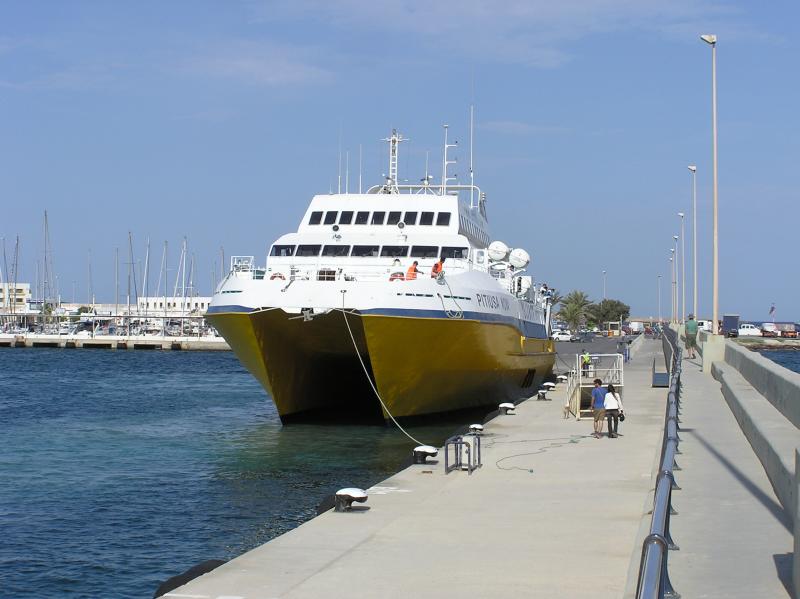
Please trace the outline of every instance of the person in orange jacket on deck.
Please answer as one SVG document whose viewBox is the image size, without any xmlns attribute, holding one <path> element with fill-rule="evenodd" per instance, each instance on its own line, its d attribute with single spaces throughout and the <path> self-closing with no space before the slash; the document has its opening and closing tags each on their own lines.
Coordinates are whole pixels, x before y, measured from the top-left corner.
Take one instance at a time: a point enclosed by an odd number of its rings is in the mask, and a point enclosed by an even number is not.
<svg viewBox="0 0 800 599">
<path fill-rule="evenodd" d="M 443 272 L 443 264 L 445 260 L 445 256 L 441 256 L 438 262 L 434 264 L 431 273 L 431 278 L 436 278 L 439 274 Z"/>
<path fill-rule="evenodd" d="M 415 260 L 412 264 L 408 269 L 406 275 L 406 280 L 415 280 L 420 272 L 418 268 L 418 261 Z"/>
</svg>

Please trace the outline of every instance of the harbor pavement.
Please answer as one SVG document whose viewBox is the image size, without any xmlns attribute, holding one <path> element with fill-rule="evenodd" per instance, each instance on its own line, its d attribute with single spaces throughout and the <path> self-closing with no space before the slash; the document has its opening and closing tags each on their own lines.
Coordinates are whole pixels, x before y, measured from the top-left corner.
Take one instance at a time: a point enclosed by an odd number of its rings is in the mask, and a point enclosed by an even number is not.
<svg viewBox="0 0 800 599">
<path fill-rule="evenodd" d="M 462 470 L 444 474 L 444 458 L 441 449 L 436 463 L 412 466 L 368 490 L 369 502 L 346 513 L 328 512 L 165 595 L 174 598 L 264 598 L 307 599 L 327 597 L 370 598 L 525 597 L 619 599 L 635 587 L 638 559 L 652 491 L 664 419 L 666 391 L 649 386 L 653 357 L 663 362 L 660 342 L 645 340 L 633 362 L 626 366 L 623 396 L 627 417 L 616 439 L 592 437 L 592 420 L 564 418 L 565 385 L 559 385 L 547 401 L 528 400 L 517 406 L 514 415 L 499 416 L 486 424 L 482 450 L 483 466 L 471 475 Z"/>
<path fill-rule="evenodd" d="M 673 505 L 680 513 L 671 520 L 672 535 L 680 550 L 669 553 L 669 573 L 675 590 L 685 597 L 720 598 L 790 598 L 793 540 L 792 525 L 775 494 L 764 470 L 721 393 L 719 382 L 701 371 L 700 361 L 684 359 L 682 372 L 681 453 L 676 459 L 682 470 L 674 473 L 681 490 L 673 492 Z"/>
</svg>

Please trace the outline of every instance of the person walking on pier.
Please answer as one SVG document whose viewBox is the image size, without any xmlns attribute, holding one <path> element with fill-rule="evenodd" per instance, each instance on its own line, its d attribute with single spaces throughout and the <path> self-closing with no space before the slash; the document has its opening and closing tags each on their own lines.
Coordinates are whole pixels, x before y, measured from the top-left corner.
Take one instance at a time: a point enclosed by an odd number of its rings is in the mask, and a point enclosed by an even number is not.
<svg viewBox="0 0 800 599">
<path fill-rule="evenodd" d="M 689 359 L 693 359 L 696 357 L 695 352 L 698 329 L 698 324 L 693 314 L 689 314 L 689 319 L 685 324 L 685 345 Z"/>
<path fill-rule="evenodd" d="M 608 438 L 614 438 L 618 437 L 618 424 L 620 416 L 623 412 L 623 405 L 621 400 L 621 396 L 617 393 L 613 384 L 608 384 L 607 391 L 604 397 L 604 409 L 608 422 Z"/>
<path fill-rule="evenodd" d="M 608 391 L 602 387 L 602 380 L 598 378 L 594 380 L 594 388 L 592 391 L 592 409 L 594 420 L 594 434 L 595 438 L 601 438 L 602 434 L 603 423 L 605 416 L 605 397 Z"/>
</svg>

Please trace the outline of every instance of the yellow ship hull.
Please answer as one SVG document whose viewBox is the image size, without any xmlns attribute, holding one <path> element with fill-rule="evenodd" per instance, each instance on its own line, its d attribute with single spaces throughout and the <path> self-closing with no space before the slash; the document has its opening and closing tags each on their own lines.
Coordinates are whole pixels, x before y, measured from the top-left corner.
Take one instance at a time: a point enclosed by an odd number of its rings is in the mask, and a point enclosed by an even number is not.
<svg viewBox="0 0 800 599">
<path fill-rule="evenodd" d="M 218 312 L 206 316 L 228 342 L 242 363 L 270 393 L 282 421 L 335 417 L 352 417 L 359 420 L 394 417 L 405 418 L 487 406 L 531 396 L 552 372 L 555 357 L 553 341 L 526 338 L 511 324 L 474 320 L 349 313 L 338 310 L 315 316 L 309 321 L 276 309 L 248 312 Z M 369 381 L 373 382 L 385 406 L 377 400 Z"/>
</svg>

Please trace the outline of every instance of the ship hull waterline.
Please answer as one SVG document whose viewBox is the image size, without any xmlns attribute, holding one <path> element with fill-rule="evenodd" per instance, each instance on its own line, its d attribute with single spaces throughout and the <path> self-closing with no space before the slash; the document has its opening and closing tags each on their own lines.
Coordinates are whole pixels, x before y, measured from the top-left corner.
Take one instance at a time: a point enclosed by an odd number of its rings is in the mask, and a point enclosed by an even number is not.
<svg viewBox="0 0 800 599">
<path fill-rule="evenodd" d="M 350 416 L 361 421 L 390 419 L 386 409 L 396 418 L 403 419 L 487 407 L 531 396 L 552 373 L 555 357 L 553 341 L 545 339 L 526 338 L 511 324 L 452 318 L 433 318 L 372 314 L 335 310 L 313 316 L 310 320 L 275 308 L 244 312 L 217 312 L 206 316 L 227 341 L 241 362 L 271 395 L 282 422 L 325 420 L 327 416 L 346 419 Z M 380 406 L 369 380 L 374 383 L 387 409 Z M 359 361 L 356 347 L 364 364 Z"/>
</svg>

